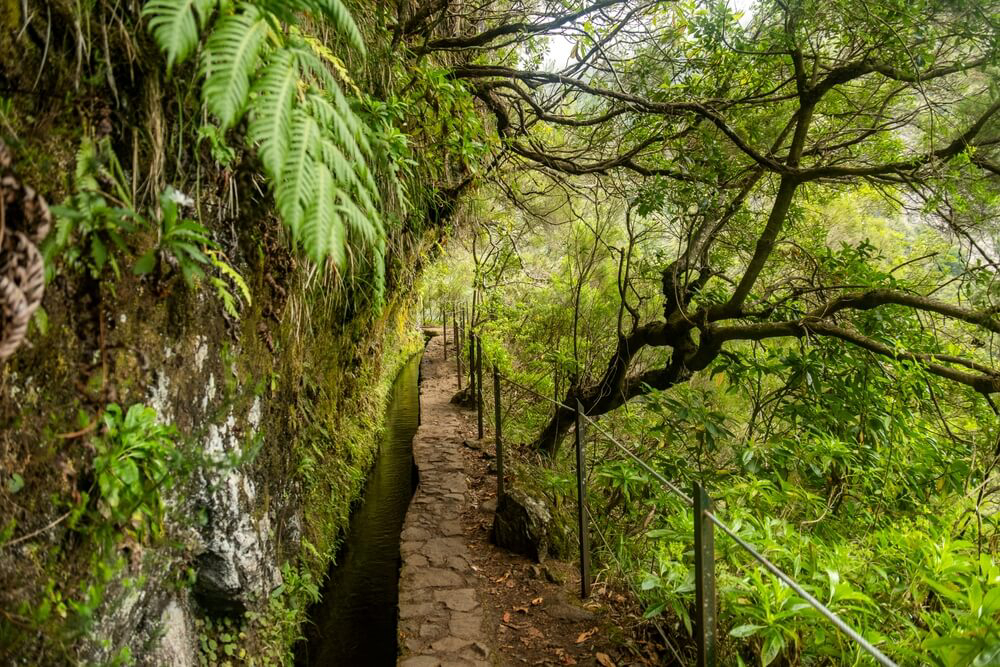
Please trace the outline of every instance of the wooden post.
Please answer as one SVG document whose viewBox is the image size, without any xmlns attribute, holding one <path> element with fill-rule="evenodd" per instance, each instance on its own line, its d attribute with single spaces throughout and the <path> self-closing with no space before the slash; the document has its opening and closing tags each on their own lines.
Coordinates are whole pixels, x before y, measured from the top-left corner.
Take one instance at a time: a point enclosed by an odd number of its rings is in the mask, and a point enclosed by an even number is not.
<svg viewBox="0 0 1000 667">
<path fill-rule="evenodd" d="M 696 605 L 695 632 L 697 643 L 698 667 L 716 667 L 716 598 L 714 564 L 714 525 L 705 515 L 705 511 L 711 511 L 711 501 L 701 484 L 695 481 L 693 490 L 694 510 L 694 540 L 696 591 Z"/>
<path fill-rule="evenodd" d="M 495 413 L 495 439 L 496 461 L 497 489 L 497 496 L 498 502 L 504 495 L 504 480 L 502 432 L 501 415 L 501 406 L 500 375 L 496 364 L 494 362 L 493 369 L 494 403 Z"/>
<path fill-rule="evenodd" d="M 581 595 L 584 600 L 590 596 L 590 566 L 589 533 L 587 510 L 586 479 L 583 421 L 583 406 L 577 399 L 575 418 L 575 435 L 578 508 L 578 530 L 580 557 Z"/>
<path fill-rule="evenodd" d="M 447 361 L 448 349 L 448 344 L 447 337 L 448 333 L 447 320 L 447 312 L 443 305 L 441 310 L 442 318 L 443 342 L 444 360 Z"/>
<path fill-rule="evenodd" d="M 482 351 L 481 340 L 478 335 L 476 338 L 476 371 L 477 379 L 476 394 L 477 410 L 478 438 L 481 440 L 484 436 L 483 411 L 482 365 Z"/>
</svg>

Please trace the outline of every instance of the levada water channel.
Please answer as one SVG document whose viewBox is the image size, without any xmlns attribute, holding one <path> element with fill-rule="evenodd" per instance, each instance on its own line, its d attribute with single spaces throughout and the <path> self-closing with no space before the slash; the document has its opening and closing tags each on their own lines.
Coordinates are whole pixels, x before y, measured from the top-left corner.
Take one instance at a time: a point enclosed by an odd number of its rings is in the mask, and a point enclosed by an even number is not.
<svg viewBox="0 0 1000 667">
<path fill-rule="evenodd" d="M 418 425 L 419 394 L 418 383 L 420 355 L 409 360 L 397 376 L 391 391 L 384 434 L 375 464 L 367 483 L 362 502 L 352 514 L 346 541 L 338 553 L 336 565 L 331 571 L 320 602 L 311 610 L 306 632 L 308 643 L 300 651 L 296 662 L 299 667 L 388 667 L 396 664 L 397 648 L 397 614 L 401 527 L 416 483 L 411 443 Z"/>
</svg>

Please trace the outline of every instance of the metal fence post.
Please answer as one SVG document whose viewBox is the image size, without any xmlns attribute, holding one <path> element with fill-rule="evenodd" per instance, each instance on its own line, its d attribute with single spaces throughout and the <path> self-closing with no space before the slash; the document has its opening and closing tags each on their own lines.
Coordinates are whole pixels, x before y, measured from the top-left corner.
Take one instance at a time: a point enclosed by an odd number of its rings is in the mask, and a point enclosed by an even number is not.
<svg viewBox="0 0 1000 667">
<path fill-rule="evenodd" d="M 483 409 L 482 365 L 482 351 L 481 340 L 478 335 L 476 338 L 476 372 L 477 380 L 476 391 L 478 438 L 481 440 L 484 436 Z"/>
<path fill-rule="evenodd" d="M 584 436 L 583 427 L 583 406 L 577 399 L 575 418 L 575 439 L 577 471 L 578 519 L 578 527 L 580 558 L 581 598 L 589 598 L 591 585 L 590 578 L 590 558 L 586 487 L 585 478 L 586 473 L 585 466 Z"/>
<path fill-rule="evenodd" d="M 497 490 L 497 496 L 498 500 L 503 497 L 505 492 L 504 487 L 503 449 L 502 436 L 501 411 L 500 376 L 496 363 L 493 368 L 494 405 L 495 411 L 495 438 L 496 460 Z"/>
<path fill-rule="evenodd" d="M 476 394 L 475 371 L 475 332 L 469 331 L 468 339 L 469 343 L 469 386 L 470 396 L 474 398 Z"/>
<path fill-rule="evenodd" d="M 461 391 L 462 387 L 462 364 L 461 355 L 462 351 L 461 347 L 456 347 L 456 354 L 457 382 L 458 391 Z"/>
<path fill-rule="evenodd" d="M 453 335 L 455 351 L 455 355 L 457 368 L 457 378 L 458 390 L 461 391 L 462 386 L 462 377 L 461 354 L 462 350 L 461 341 L 459 334 L 460 331 L 458 318 L 457 307 L 453 305 Z"/>
<path fill-rule="evenodd" d="M 698 667 L 714 667 L 716 663 L 716 599 L 714 561 L 714 527 L 712 522 L 706 518 L 705 511 L 711 511 L 711 500 L 700 483 L 695 482 L 693 487 L 696 597 L 696 632 L 698 659 L 697 663 Z"/>
</svg>

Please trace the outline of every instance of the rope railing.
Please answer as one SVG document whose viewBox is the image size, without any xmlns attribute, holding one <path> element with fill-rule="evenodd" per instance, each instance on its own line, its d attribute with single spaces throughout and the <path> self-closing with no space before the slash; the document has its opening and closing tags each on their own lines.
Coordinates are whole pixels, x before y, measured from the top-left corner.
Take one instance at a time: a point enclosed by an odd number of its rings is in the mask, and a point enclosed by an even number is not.
<svg viewBox="0 0 1000 667">
<path fill-rule="evenodd" d="M 713 526 L 717 527 L 770 573 L 790 588 L 807 603 L 883 667 L 899 667 L 894 662 L 851 627 L 834 612 L 808 592 L 796 581 L 742 538 L 712 511 L 711 499 L 699 483 L 694 483 L 694 496 L 687 494 L 583 412 L 581 403 L 574 408 L 501 375 L 494 363 L 494 379 L 497 457 L 502 462 L 501 416 L 499 394 L 501 380 L 546 402 L 573 413 L 576 423 L 578 512 L 581 554 L 581 590 L 583 598 L 588 596 L 590 583 L 587 520 L 590 513 L 586 506 L 583 424 L 592 427 L 624 454 L 648 473 L 667 490 L 694 508 L 694 526 L 696 589 L 696 621 L 699 667 L 710 667 L 716 664 L 715 648 L 716 638 L 715 564 Z M 479 357 L 469 363 L 477 372 L 478 397 L 476 402 L 481 424 L 483 410 L 482 391 L 482 346 L 478 343 L 468 349 Z M 470 331 L 470 341 L 479 337 Z M 498 475 L 502 475 L 502 466 L 498 466 Z M 498 488 L 502 489 L 502 483 L 498 478 Z"/>
</svg>

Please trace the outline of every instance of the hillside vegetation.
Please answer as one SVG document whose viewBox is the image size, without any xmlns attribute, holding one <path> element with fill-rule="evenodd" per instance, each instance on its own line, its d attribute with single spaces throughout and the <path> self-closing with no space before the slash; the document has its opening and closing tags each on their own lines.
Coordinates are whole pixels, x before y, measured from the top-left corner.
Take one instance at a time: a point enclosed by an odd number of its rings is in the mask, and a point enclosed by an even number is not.
<svg viewBox="0 0 1000 667">
<path fill-rule="evenodd" d="M 402 360 L 419 347 L 417 303 L 467 312 L 490 364 L 564 407 L 515 392 L 507 397 L 516 481 L 568 511 L 574 486 L 567 440 L 577 406 L 672 481 L 705 484 L 729 524 L 900 664 L 987 665 L 1000 662 L 1000 564 L 995 516 L 1000 449 L 996 222 L 1000 200 L 1000 6 L 990 0 L 763 0 L 731 6 L 723 1 L 366 2 L 349 0 L 94 0 L 90 2 L 7 0 L 0 16 L 0 655 L 12 664 L 289 664 L 307 605 L 316 598 L 373 458 L 387 389 Z M 590 503 L 600 536 L 591 541 L 602 578 L 664 629 L 676 661 L 692 653 L 692 513 L 603 437 L 594 435 Z M 728 542 L 719 539 L 719 600 L 723 664 L 841 665 L 870 660 Z"/>
</svg>

